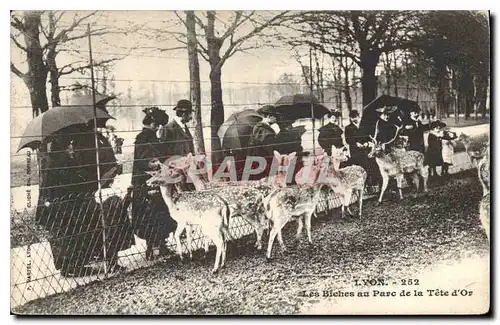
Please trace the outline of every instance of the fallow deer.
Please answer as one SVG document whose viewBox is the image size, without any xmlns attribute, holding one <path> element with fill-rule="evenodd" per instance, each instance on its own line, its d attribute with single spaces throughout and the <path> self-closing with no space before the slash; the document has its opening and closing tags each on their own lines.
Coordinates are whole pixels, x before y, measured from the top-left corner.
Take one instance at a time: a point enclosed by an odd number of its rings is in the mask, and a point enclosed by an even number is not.
<svg viewBox="0 0 500 325">
<path fill-rule="evenodd" d="M 281 232 L 282 228 L 292 219 L 296 219 L 298 223 L 297 234 L 297 239 L 301 235 L 304 222 L 305 224 L 308 238 L 308 242 L 312 245 L 311 228 L 311 218 L 316 209 L 316 206 L 320 197 L 321 184 L 316 184 L 311 187 L 286 187 L 274 190 L 264 201 L 264 207 L 267 219 L 272 223 L 266 255 L 266 259 L 270 260 L 273 243 L 277 235 L 282 251 L 286 251 Z"/>
<path fill-rule="evenodd" d="M 273 189 L 280 188 L 287 186 L 286 182 L 287 170 L 278 170 L 276 174 L 260 180 L 234 182 L 220 182 L 214 181 L 210 182 L 195 175 L 189 175 L 190 178 L 196 190 L 203 190 L 212 189 L 229 204 L 231 218 L 238 216 L 242 218 L 251 225 L 255 232 L 257 239 L 255 245 L 259 251 L 262 249 L 262 236 L 264 231 L 268 226 L 264 215 L 262 199 L 268 196 Z M 296 155 L 295 151 L 288 155 L 282 155 L 278 152 L 274 150 L 274 157 L 278 167 L 287 167 Z M 181 158 L 176 161 L 176 169 L 186 176 L 192 160 Z M 198 157 L 202 160 L 206 157 Z"/>
<path fill-rule="evenodd" d="M 327 166 L 326 173 L 323 174 L 324 179 L 318 179 L 321 173 L 321 169 L 325 167 L 324 154 L 316 157 L 315 165 L 305 167 L 297 173 L 296 182 L 299 184 L 306 184 L 310 186 L 317 182 L 320 182 L 328 187 L 342 198 L 342 219 L 345 215 L 345 209 L 352 216 L 349 206 L 355 190 L 358 194 L 359 206 L 359 215 L 362 215 L 363 194 L 365 186 L 367 175 L 366 171 L 362 167 L 355 165 L 339 168 L 341 162 L 347 161 L 347 157 L 342 149 L 332 151 L 332 163 Z M 304 176 L 306 168 L 312 168 L 309 172 L 310 177 L 306 178 L 306 183 L 304 183 Z"/>
<path fill-rule="evenodd" d="M 490 143 L 485 144 L 483 143 L 473 142 L 471 138 L 465 134 L 461 133 L 459 136 L 458 140 L 464 144 L 467 153 L 472 165 L 476 164 L 479 179 L 483 189 L 483 196 L 490 192 L 489 165 L 489 151 Z"/>
<path fill-rule="evenodd" d="M 209 238 L 213 241 L 216 247 L 216 257 L 214 266 L 212 272 L 214 273 L 224 266 L 226 258 L 226 250 L 227 246 L 226 241 L 230 239 L 228 227 L 230 212 L 229 207 L 227 202 L 213 191 L 209 190 L 203 191 L 179 191 L 179 184 L 173 183 L 172 179 L 186 177 L 186 173 L 185 164 L 177 165 L 175 161 L 171 161 L 168 165 L 162 164 L 160 170 L 156 172 L 149 172 L 153 177 L 147 181 L 147 185 L 159 185 L 164 200 L 169 210 L 171 217 L 177 222 L 177 226 L 174 236 L 176 243 L 177 252 L 181 260 L 183 259 L 180 238 L 181 233 L 186 229 L 186 235 L 189 257 L 192 258 L 192 234 L 191 227 L 194 225 L 200 225 L 203 234 L 205 238 L 204 243 L 205 252 L 208 252 Z M 201 181 L 196 175 L 189 175 L 190 179 L 200 187 Z M 186 158 L 185 162 L 190 164 L 192 157 L 191 153 Z"/>
<path fill-rule="evenodd" d="M 426 168 L 424 168 L 424 155 L 417 151 L 411 151 L 397 150 L 385 153 L 385 146 L 393 142 L 397 137 L 402 127 L 396 126 L 396 132 L 394 138 L 385 143 L 380 143 L 375 140 L 377 135 L 372 137 L 372 150 L 368 155 L 369 159 L 374 157 L 379 167 L 383 182 L 379 199 L 378 198 L 377 206 L 381 203 L 390 178 L 396 178 L 400 199 L 403 200 L 402 189 L 402 182 L 405 174 L 411 174 L 417 193 L 419 189 L 419 176 L 423 177 L 423 191 L 427 193 L 427 185 L 428 173 Z"/>
</svg>

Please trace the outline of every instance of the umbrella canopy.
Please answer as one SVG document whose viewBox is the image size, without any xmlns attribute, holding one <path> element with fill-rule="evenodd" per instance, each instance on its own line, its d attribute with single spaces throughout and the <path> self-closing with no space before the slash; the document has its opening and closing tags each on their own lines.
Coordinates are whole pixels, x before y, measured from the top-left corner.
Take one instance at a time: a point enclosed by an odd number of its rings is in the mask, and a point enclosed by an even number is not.
<svg viewBox="0 0 500 325">
<path fill-rule="evenodd" d="M 283 119 L 288 120 L 294 121 L 298 119 L 307 118 L 312 118 L 311 105 L 313 106 L 313 110 L 314 118 L 322 118 L 326 114 L 330 112 L 330 110 L 321 104 L 319 102 L 317 98 L 309 94 L 296 94 L 282 97 L 274 104 L 274 108 L 269 108 L 268 111 L 277 113 L 281 115 Z"/>
<path fill-rule="evenodd" d="M 221 140 L 222 149 L 240 149 L 248 147 L 249 140 L 254 126 L 262 120 L 262 116 L 252 109 L 248 109 L 243 111 L 232 114 L 221 126 L 218 131 L 218 135 Z"/>
<path fill-rule="evenodd" d="M 60 106 L 48 110 L 31 121 L 26 128 L 19 145 L 18 151 L 27 147 L 36 148 L 49 136 L 62 129 L 72 125 L 81 124 L 86 124 L 93 120 L 93 106 Z M 105 123 L 106 120 L 114 118 L 102 109 L 98 108 L 96 109 L 98 124 L 101 122 Z"/>
<path fill-rule="evenodd" d="M 420 108 L 418 102 L 402 98 L 385 95 L 381 95 L 363 108 L 363 112 L 360 124 L 360 129 L 367 135 L 374 135 L 375 125 L 380 113 L 376 110 L 386 107 L 390 108 L 389 111 L 393 111 L 390 115 L 389 122 L 399 125 L 410 118 L 409 115 L 410 109 L 415 108 L 420 112 Z"/>
</svg>

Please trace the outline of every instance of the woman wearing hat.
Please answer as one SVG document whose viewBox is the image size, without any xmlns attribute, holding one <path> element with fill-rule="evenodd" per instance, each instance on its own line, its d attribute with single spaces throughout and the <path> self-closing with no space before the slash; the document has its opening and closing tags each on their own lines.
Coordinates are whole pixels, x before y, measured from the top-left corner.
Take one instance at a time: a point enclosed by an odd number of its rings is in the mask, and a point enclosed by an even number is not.
<svg viewBox="0 0 500 325">
<path fill-rule="evenodd" d="M 424 161 L 424 165 L 427 165 L 429 169 L 429 177 L 434 177 L 439 176 L 435 167 L 443 165 L 442 146 L 443 131 L 441 130 L 447 125 L 440 121 L 435 121 L 430 124 L 430 130 L 428 138 L 428 146 Z"/>
<path fill-rule="evenodd" d="M 325 115 L 328 117 L 329 121 L 328 123 L 318 129 L 319 133 L 318 138 L 318 143 L 328 156 L 332 156 L 332 145 L 339 149 L 345 146 L 342 139 L 343 130 L 338 126 L 338 120 L 341 116 L 341 113 L 338 111 L 333 111 Z"/>
<path fill-rule="evenodd" d="M 153 259 L 153 248 L 158 247 L 161 254 L 167 254 L 168 250 L 165 244 L 165 240 L 176 227 L 176 222 L 171 218 L 166 205 L 161 195 L 159 188 L 147 187 L 146 182 L 151 176 L 146 173 L 153 170 L 152 162 L 162 157 L 161 146 L 156 135 L 159 125 L 168 121 L 168 115 L 162 111 L 162 114 L 156 110 L 147 109 L 143 110 L 146 114 L 143 120 L 143 129 L 136 137 L 134 149 L 134 158 L 132 176 L 132 222 L 135 234 L 140 238 L 146 240 L 147 247 L 146 254 L 147 259 Z"/>
<path fill-rule="evenodd" d="M 420 118 L 420 108 L 417 106 L 411 106 L 409 111 L 410 116 L 409 120 L 405 124 L 403 131 L 402 129 L 402 134 L 408 137 L 409 146 L 408 150 L 418 151 L 424 154 L 425 152 L 424 133 L 429 130 L 429 124 L 423 124 Z"/>
<path fill-rule="evenodd" d="M 255 175 L 250 175 L 250 180 L 259 180 L 269 175 L 270 170 L 274 155 L 273 152 L 276 148 L 276 133 L 271 126 L 277 122 L 277 118 L 279 114 L 274 113 L 270 110 L 272 106 L 269 106 L 269 110 L 265 107 L 257 112 L 263 116 L 262 121 L 258 122 L 253 128 L 249 141 L 249 147 L 247 150 L 247 156 L 251 156 L 264 157 L 266 160 L 266 168 L 262 173 Z M 252 166 L 254 169 L 256 166 Z"/>
<path fill-rule="evenodd" d="M 359 113 L 357 110 L 353 110 L 349 113 L 349 117 L 350 123 L 345 128 L 345 140 L 349 147 L 350 154 L 350 158 L 346 165 L 358 165 L 366 168 L 367 151 L 371 148 L 368 146 L 369 138 L 365 136 L 359 127 L 360 119 Z"/>
<path fill-rule="evenodd" d="M 379 114 L 379 118 L 376 123 L 375 128 L 375 132 L 373 136 L 377 142 L 381 143 L 385 143 L 385 151 L 389 152 L 391 148 L 393 143 L 391 141 L 397 136 L 396 131 L 396 125 L 390 121 L 391 115 L 393 113 L 397 110 L 397 107 L 384 107 L 376 110 Z"/>
</svg>

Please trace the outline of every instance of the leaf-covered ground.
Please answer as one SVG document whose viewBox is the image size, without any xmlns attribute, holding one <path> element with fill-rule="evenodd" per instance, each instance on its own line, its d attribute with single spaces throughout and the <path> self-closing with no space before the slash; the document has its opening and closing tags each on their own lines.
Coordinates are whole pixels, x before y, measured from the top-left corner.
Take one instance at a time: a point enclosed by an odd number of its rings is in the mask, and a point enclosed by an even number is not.
<svg viewBox="0 0 500 325">
<path fill-rule="evenodd" d="M 375 200 L 365 201 L 363 217 L 341 219 L 336 210 L 333 215 L 315 220 L 312 230 L 314 245 L 309 247 L 304 236 L 299 243 L 293 237 L 296 227 L 295 223 L 288 224 L 282 236 L 289 250 L 283 254 L 276 242 L 273 248 L 273 260 L 267 263 L 262 252 L 256 252 L 253 247 L 254 236 L 238 242 L 237 246 L 229 246 L 227 265 L 218 275 L 209 275 L 214 257 L 213 251 L 206 260 L 196 260 L 182 265 L 173 258 L 146 269 L 141 269 L 61 294 L 31 302 L 13 311 L 17 313 L 38 314 L 260 314 L 293 314 L 303 312 L 304 305 L 314 303 L 310 298 L 301 297 L 298 292 L 309 289 L 314 290 L 327 285 L 331 288 L 352 285 L 353 278 L 373 277 L 396 278 L 407 277 L 427 268 L 440 261 L 458 260 L 470 257 L 489 255 L 488 242 L 480 226 L 478 218 L 478 204 L 481 197 L 481 187 L 473 170 L 454 175 L 447 181 L 431 182 L 429 194 L 415 199 L 408 197 L 399 203 L 388 194 L 382 206 L 375 206 Z"/>
</svg>

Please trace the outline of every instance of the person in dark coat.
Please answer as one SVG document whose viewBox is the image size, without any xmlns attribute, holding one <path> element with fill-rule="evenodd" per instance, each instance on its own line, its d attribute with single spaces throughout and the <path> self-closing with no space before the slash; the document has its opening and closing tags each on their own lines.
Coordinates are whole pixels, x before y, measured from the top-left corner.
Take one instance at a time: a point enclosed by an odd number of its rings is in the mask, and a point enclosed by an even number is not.
<svg viewBox="0 0 500 325">
<path fill-rule="evenodd" d="M 258 180 L 268 176 L 269 174 L 274 155 L 273 151 L 279 149 L 276 144 L 276 133 L 271 126 L 277 122 L 277 115 L 271 112 L 266 111 L 262 111 L 259 113 L 263 115 L 263 120 L 257 123 L 253 128 L 249 141 L 249 146 L 247 149 L 247 156 L 265 157 L 266 163 L 266 167 L 264 171 L 258 174 L 250 175 L 249 180 Z M 257 163 L 253 164 L 252 168 L 257 168 Z"/>
<path fill-rule="evenodd" d="M 36 211 L 36 221 L 47 229 L 51 235 L 50 242 L 56 269 L 60 270 L 63 276 L 80 276 L 89 275 L 97 271 L 88 265 L 95 257 L 103 259 L 103 230 L 101 218 L 100 206 L 96 201 L 94 193 L 98 190 L 97 169 L 97 161 L 95 149 L 95 137 L 92 126 L 84 125 L 76 125 L 64 129 L 54 138 L 51 144 L 46 182 L 42 186 L 48 190 Z M 126 213 L 126 201 L 115 195 L 103 198 L 103 214 L 106 227 L 106 236 L 107 262 L 111 271 L 117 271 L 123 269 L 118 263 L 118 251 L 127 249 L 134 244 L 133 235 L 128 217 Z M 112 147 L 109 142 L 101 133 L 97 133 L 98 138 L 101 187 L 105 189 L 111 185 L 115 176 L 121 172 L 121 166 L 117 164 Z"/>
<path fill-rule="evenodd" d="M 401 134 L 408 137 L 408 150 L 418 151 L 424 154 L 425 152 L 424 133 L 429 130 L 429 123 L 423 124 L 420 118 L 420 112 L 418 106 L 412 106 L 410 109 L 410 119 L 406 122 Z"/>
<path fill-rule="evenodd" d="M 332 156 L 332 146 L 335 146 L 338 150 L 344 146 L 342 138 L 343 131 L 338 125 L 338 120 L 341 116 L 341 113 L 338 111 L 332 111 L 325 116 L 329 118 L 329 123 L 326 124 L 318 129 L 318 143 L 328 156 Z"/>
<path fill-rule="evenodd" d="M 390 121 L 390 115 L 396 111 L 397 107 L 385 107 L 375 110 L 380 113 L 379 118 L 376 123 L 373 138 L 375 138 L 378 143 L 384 144 L 385 152 L 390 152 L 393 145 L 393 141 L 397 135 L 396 132 L 396 125 Z"/>
<path fill-rule="evenodd" d="M 435 177 L 439 176 L 435 167 L 443 165 L 442 146 L 443 133 L 441 128 L 445 128 L 446 124 L 440 121 L 433 121 L 430 126 L 430 131 L 428 137 L 428 145 L 426 155 L 425 153 L 424 165 L 427 165 L 429 169 L 429 177 Z"/>
<path fill-rule="evenodd" d="M 191 121 L 193 113 L 192 104 L 189 100 L 182 99 L 178 101 L 177 105 L 174 108 L 175 114 L 174 118 L 163 127 L 159 128 L 161 148 L 160 150 L 161 154 L 160 159 L 162 162 L 175 156 L 186 156 L 190 153 L 195 154 L 193 138 L 188 126 L 187 123 Z M 191 183 L 181 184 L 182 190 L 190 191 L 195 190 L 195 186 Z"/>
<path fill-rule="evenodd" d="M 279 148 L 279 153 L 288 155 L 294 152 L 296 153 L 296 161 L 293 173 L 292 183 L 296 182 L 295 181 L 295 176 L 298 171 L 302 168 L 303 164 L 302 160 L 303 156 L 303 148 L 301 144 L 301 135 L 298 131 L 293 128 L 291 120 L 286 120 L 282 119 L 276 121 L 280 129 L 275 139 L 276 147 Z"/>
<path fill-rule="evenodd" d="M 188 126 L 186 124 L 192 120 L 192 103 L 188 100 L 180 100 L 174 108 L 176 114 L 173 119 L 160 129 L 160 139 L 162 150 L 162 160 L 164 160 L 174 156 L 185 156 L 190 153 L 194 154 L 194 147 L 193 138 Z"/>
<path fill-rule="evenodd" d="M 155 170 L 154 161 L 160 159 L 165 154 L 160 151 L 164 148 L 157 137 L 156 133 L 158 125 L 153 115 L 146 110 L 146 115 L 143 120 L 143 129 L 136 137 L 134 148 L 134 158 L 132 174 L 132 222 L 134 230 L 137 236 L 145 240 L 147 245 L 146 258 L 149 260 L 153 258 L 153 248 L 158 247 L 161 255 L 167 254 L 169 251 L 166 246 L 165 240 L 171 232 L 175 231 L 177 224 L 171 217 L 158 187 L 150 187 L 146 185 L 146 182 L 151 176 L 146 172 Z"/>
<path fill-rule="evenodd" d="M 367 167 L 367 155 L 370 149 L 369 144 L 370 140 L 367 136 L 363 134 L 359 127 L 360 119 L 359 113 L 357 110 L 353 110 L 349 113 L 349 117 L 350 123 L 345 128 L 345 140 L 349 147 L 350 154 L 350 158 L 345 165 L 358 165 L 366 169 Z"/>
</svg>

